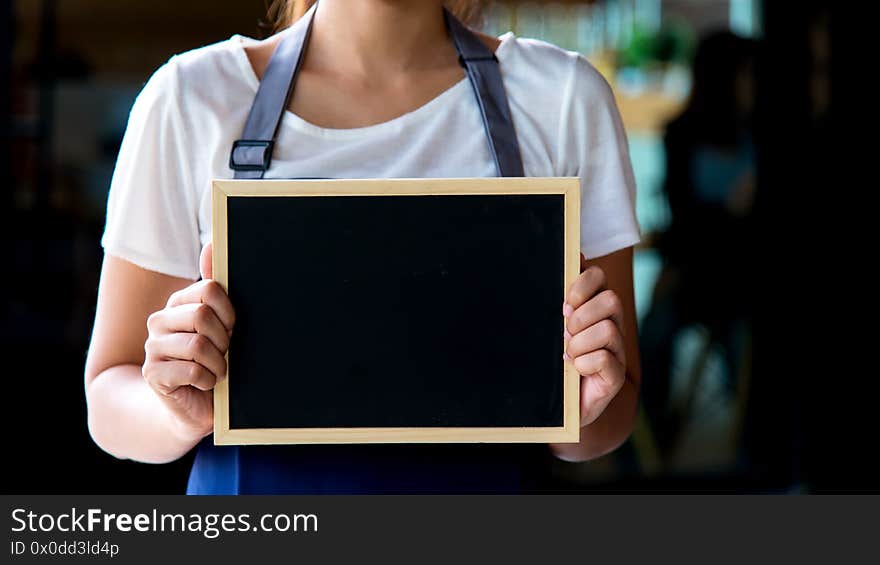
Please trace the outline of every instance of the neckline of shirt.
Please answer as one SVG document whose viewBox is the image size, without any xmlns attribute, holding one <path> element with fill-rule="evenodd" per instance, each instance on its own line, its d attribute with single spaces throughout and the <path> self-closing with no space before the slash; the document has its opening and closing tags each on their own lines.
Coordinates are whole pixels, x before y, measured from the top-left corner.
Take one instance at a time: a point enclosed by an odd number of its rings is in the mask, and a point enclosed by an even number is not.
<svg viewBox="0 0 880 565">
<path fill-rule="evenodd" d="M 467 87 L 469 82 L 466 76 L 424 104 L 406 113 L 383 122 L 355 128 L 326 128 L 312 123 L 287 109 L 285 112 L 281 127 L 291 127 L 301 132 L 324 138 L 347 139 L 380 135 L 391 130 L 398 130 L 430 115 L 436 108 L 448 103 L 464 92 L 471 90 Z M 256 95 L 260 82 L 248 58 L 245 48 L 247 44 L 257 40 L 236 33 L 230 38 L 236 58 L 251 90 Z M 501 61 L 507 45 L 516 37 L 511 31 L 499 36 L 500 43 L 494 52 Z"/>
</svg>

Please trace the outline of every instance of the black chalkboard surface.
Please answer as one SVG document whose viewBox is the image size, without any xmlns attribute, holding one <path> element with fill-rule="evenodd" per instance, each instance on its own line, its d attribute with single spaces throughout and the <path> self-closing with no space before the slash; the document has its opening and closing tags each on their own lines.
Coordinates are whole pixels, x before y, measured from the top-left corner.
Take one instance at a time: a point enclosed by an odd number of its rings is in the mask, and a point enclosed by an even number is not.
<svg viewBox="0 0 880 565">
<path fill-rule="evenodd" d="M 236 308 L 237 319 L 228 354 L 229 374 L 215 389 L 215 442 L 219 444 L 269 443 L 482 442 L 577 441 L 577 374 L 562 358 L 561 307 L 565 289 L 577 273 L 579 261 L 579 192 L 577 179 L 562 178 L 486 179 L 214 181 L 214 272 Z"/>
</svg>

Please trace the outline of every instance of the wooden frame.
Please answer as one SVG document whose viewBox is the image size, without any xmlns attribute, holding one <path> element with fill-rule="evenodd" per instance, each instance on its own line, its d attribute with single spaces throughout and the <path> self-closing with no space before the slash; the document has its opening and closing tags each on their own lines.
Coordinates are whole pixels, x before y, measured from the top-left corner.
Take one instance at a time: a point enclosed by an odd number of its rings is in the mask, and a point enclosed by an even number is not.
<svg viewBox="0 0 880 565">
<path fill-rule="evenodd" d="M 580 273 L 580 184 L 576 177 L 518 178 L 321 180 L 214 180 L 212 188 L 213 240 L 213 278 L 228 292 L 228 259 L 227 198 L 238 196 L 258 197 L 359 196 L 372 195 L 381 196 L 541 194 L 559 194 L 564 196 L 565 234 L 564 248 L 565 264 L 564 282 L 566 290 Z M 214 390 L 214 442 L 218 445 L 261 444 L 402 443 L 501 443 L 577 442 L 579 438 L 579 395 L 580 377 L 569 361 L 563 368 L 563 427 L 511 427 L 363 428 L 285 428 L 229 429 L 229 380 L 234 374 L 218 382 Z"/>
</svg>

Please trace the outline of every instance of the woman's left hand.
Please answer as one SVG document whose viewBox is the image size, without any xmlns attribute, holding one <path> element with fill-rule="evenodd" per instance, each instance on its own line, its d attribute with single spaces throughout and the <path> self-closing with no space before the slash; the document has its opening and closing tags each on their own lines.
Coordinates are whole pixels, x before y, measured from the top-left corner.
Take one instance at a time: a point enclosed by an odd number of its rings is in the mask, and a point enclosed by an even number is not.
<svg viewBox="0 0 880 565">
<path fill-rule="evenodd" d="M 592 266 L 581 273 L 569 289 L 563 305 L 565 349 L 564 357 L 567 362 L 572 362 L 581 377 L 581 427 L 589 425 L 598 418 L 624 385 L 626 378 L 626 359 L 623 332 L 623 321 L 624 315 L 622 302 L 614 291 L 606 288 L 606 275 L 600 267 Z"/>
</svg>

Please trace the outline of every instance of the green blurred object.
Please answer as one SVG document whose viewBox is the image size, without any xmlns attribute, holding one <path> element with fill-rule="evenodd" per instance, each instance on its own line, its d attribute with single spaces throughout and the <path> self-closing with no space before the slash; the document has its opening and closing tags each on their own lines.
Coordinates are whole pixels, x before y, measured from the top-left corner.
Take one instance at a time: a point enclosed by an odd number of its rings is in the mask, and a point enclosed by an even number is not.
<svg viewBox="0 0 880 565">
<path fill-rule="evenodd" d="M 693 56 L 695 41 L 693 30 L 686 24 L 680 23 L 668 23 L 655 32 L 647 30 L 644 26 L 636 25 L 628 41 L 619 50 L 617 60 L 619 68 L 643 68 L 659 64 L 663 65 L 672 64 L 688 64 Z"/>
</svg>

